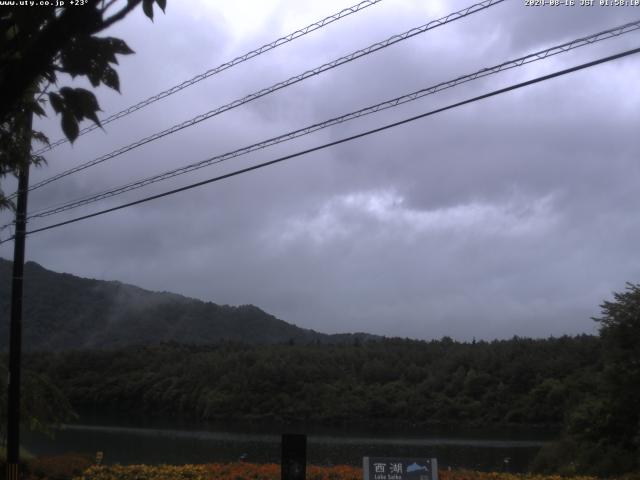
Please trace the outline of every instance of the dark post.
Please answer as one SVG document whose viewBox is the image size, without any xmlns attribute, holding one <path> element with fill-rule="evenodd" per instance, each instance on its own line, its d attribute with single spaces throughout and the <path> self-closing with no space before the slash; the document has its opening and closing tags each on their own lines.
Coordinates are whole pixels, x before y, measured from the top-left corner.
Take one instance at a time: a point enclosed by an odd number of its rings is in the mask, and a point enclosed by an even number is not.
<svg viewBox="0 0 640 480">
<path fill-rule="evenodd" d="M 21 378 L 21 344 L 22 320 L 23 273 L 25 250 L 25 237 L 30 158 L 26 158 L 19 171 L 19 177 L 14 244 L 10 329 L 9 361 L 7 385 L 8 391 L 7 418 L 7 480 L 16 480 L 20 479 L 19 463 L 20 390 Z M 29 114 L 25 132 L 18 132 L 28 144 L 26 152 L 30 152 L 31 130 L 31 114 Z"/>
<path fill-rule="evenodd" d="M 305 434 L 283 434 L 281 448 L 282 448 L 281 467 L 281 480 L 305 480 L 306 474 L 306 453 L 307 439 Z"/>
</svg>

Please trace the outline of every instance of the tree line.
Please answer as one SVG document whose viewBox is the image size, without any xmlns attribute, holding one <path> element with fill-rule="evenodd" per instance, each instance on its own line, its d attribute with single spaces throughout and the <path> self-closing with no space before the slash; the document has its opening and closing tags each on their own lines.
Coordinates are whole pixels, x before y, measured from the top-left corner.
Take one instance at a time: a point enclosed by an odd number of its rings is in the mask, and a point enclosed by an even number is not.
<svg viewBox="0 0 640 480">
<path fill-rule="evenodd" d="M 431 342 L 391 339 L 346 345 L 297 345 L 293 341 L 282 345 L 254 346 L 232 343 L 204 346 L 169 343 L 158 346 L 135 347 L 113 350 L 31 354 L 26 361 L 34 370 L 45 373 L 58 386 L 75 408 L 157 415 L 178 414 L 200 420 L 236 419 L 339 424 L 382 422 L 417 426 L 462 424 L 468 426 L 524 425 L 561 426 L 568 410 L 581 402 L 585 392 L 594 389 L 603 366 L 601 343 L 597 337 L 583 335 L 542 340 L 515 338 L 505 341 L 459 343 L 447 338 Z"/>
</svg>

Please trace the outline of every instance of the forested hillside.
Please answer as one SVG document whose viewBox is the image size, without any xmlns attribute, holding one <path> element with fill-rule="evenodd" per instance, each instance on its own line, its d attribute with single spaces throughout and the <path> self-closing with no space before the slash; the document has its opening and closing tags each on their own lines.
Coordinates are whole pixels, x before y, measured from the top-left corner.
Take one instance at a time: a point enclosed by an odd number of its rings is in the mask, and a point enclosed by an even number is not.
<svg viewBox="0 0 640 480">
<path fill-rule="evenodd" d="M 629 284 L 626 292 L 614 294 L 615 301 L 602 304 L 599 336 L 501 340 L 460 343 L 448 338 L 431 341 L 388 339 L 365 334 L 326 335 L 296 327 L 251 306 L 232 307 L 203 302 L 169 293 L 156 293 L 120 283 L 86 279 L 49 271 L 36 264 L 27 262 L 25 302 L 25 367 L 42 384 L 55 391 L 61 406 L 68 400 L 80 412 L 91 409 L 118 414 L 152 416 L 178 415 L 195 420 L 235 420 L 320 423 L 349 425 L 378 423 L 404 428 L 435 426 L 542 426 L 563 429 L 563 439 L 541 450 L 536 467 L 550 472 L 607 474 L 637 470 L 640 447 L 640 367 L 640 285 Z M 10 262 L 0 260 L 0 308 L 6 319 L 0 323 L 0 339 L 6 346 L 9 305 Z M 31 413 L 40 421 L 57 421 L 47 405 L 37 402 Z"/>
<path fill-rule="evenodd" d="M 355 338 L 365 340 L 375 336 L 363 334 L 328 335 L 301 328 L 281 320 L 252 305 L 237 306 L 219 305 L 165 292 L 153 292 L 118 282 L 89 279 L 50 271 L 33 262 L 27 262 L 25 266 L 24 320 L 23 346 L 27 350 L 54 350 L 92 348 L 111 348 L 132 345 L 150 345 L 169 341 L 206 344 L 227 340 L 266 344 L 290 341 L 305 343 L 312 342 L 351 342 Z M 8 319 L 10 308 L 11 262 L 0 259 L 0 344 L 4 351 L 8 343 Z"/>
<path fill-rule="evenodd" d="M 95 352 L 89 351 L 30 355 L 27 360 L 34 370 L 45 372 L 62 390 L 77 409 L 98 408 L 102 411 L 135 412 L 158 415 L 181 414 L 197 419 L 258 419 L 282 421 L 307 421 L 327 423 L 392 422 L 397 425 L 455 424 L 472 425 L 561 425 L 568 409 L 582 398 L 583 392 L 592 388 L 601 364 L 600 342 L 596 336 L 539 340 L 518 339 L 468 344 L 445 340 L 428 342 L 391 339 L 363 344 L 299 346 L 294 345 L 254 346 L 231 344 L 212 346 L 189 346 L 170 344 L 154 347 Z"/>
</svg>

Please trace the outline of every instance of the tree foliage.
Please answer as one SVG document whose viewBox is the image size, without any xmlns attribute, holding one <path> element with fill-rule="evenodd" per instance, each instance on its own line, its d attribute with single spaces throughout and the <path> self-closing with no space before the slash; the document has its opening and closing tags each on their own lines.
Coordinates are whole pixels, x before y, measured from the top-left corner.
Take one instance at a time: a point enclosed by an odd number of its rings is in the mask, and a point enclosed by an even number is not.
<svg viewBox="0 0 640 480">
<path fill-rule="evenodd" d="M 123 18 L 141 4 L 145 14 L 152 19 L 154 2 L 164 11 L 167 0 L 88 0 L 82 5 L 74 5 L 70 2 L 65 6 L 55 8 L 51 6 L 34 8 L 22 6 L 5 7 L 0 10 L 0 90 L 2 97 L 0 104 L 0 176 L 16 173 L 30 153 L 24 151 L 30 147 L 30 125 L 27 119 L 32 115 L 45 116 L 44 104 L 48 101 L 56 114 L 60 115 L 62 131 L 71 142 L 79 135 L 79 123 L 87 118 L 99 125 L 98 113 L 100 107 L 95 95 L 89 90 L 67 86 L 58 88 L 59 76 L 86 77 L 93 87 L 103 85 L 119 91 L 120 85 L 116 68 L 118 56 L 134 53 L 123 40 L 111 37 L 100 37 L 96 35 Z M 49 142 L 41 132 L 33 132 L 31 137 L 40 142 Z M 0 191 L 0 208 L 12 205 Z M 44 158 L 32 158 L 32 163 L 42 163 Z"/>
<path fill-rule="evenodd" d="M 626 292 L 614 293 L 614 302 L 606 301 L 601 305 L 603 315 L 595 320 L 600 323 L 600 334 L 603 343 L 604 359 L 604 367 L 601 398 L 607 409 L 604 425 L 604 435 L 598 439 L 592 439 L 606 442 L 628 453 L 631 458 L 635 458 L 635 468 L 640 468 L 640 284 L 628 283 Z"/>
<path fill-rule="evenodd" d="M 42 432 L 51 435 L 58 424 L 77 418 L 77 415 L 71 406 L 68 400 L 56 385 L 46 376 L 30 369 L 23 371 L 21 386 L 21 424 L 30 430 Z M 7 415 L 7 389 L 3 388 L 0 392 L 0 417 L 4 419 Z M 3 378 L 7 376 L 7 369 L 5 363 L 0 360 L 0 374 Z M 0 426 L 0 437 L 4 440 L 6 423 L 2 422 Z"/>
<path fill-rule="evenodd" d="M 592 381 L 599 369 L 600 341 L 595 337 L 582 336 L 540 340 L 522 339 L 469 343 L 391 339 L 348 345 L 290 345 L 287 341 L 280 345 L 253 345 L 230 343 L 206 346 L 171 343 L 152 347 L 131 347 L 119 350 L 31 354 L 27 359 L 34 369 L 42 369 L 56 382 L 78 410 L 86 409 L 125 414 L 164 415 L 181 415 L 200 420 L 230 419 L 353 425 L 379 423 L 405 427 L 445 425 L 480 426 L 516 425 L 561 427 L 567 413 L 581 401 L 585 391 L 594 387 Z M 521 376 L 527 365 L 532 365 L 524 385 Z"/>
<path fill-rule="evenodd" d="M 599 475 L 611 475 L 640 469 L 640 285 L 628 283 L 626 292 L 614 293 L 614 301 L 605 301 L 601 306 L 603 316 L 593 319 L 600 323 L 599 333 L 602 345 L 602 368 L 597 374 L 594 387 L 585 392 L 584 396 L 567 417 L 564 439 L 556 444 L 548 446 L 540 455 L 540 466 L 549 471 L 560 471 L 567 474 L 584 473 Z"/>
</svg>

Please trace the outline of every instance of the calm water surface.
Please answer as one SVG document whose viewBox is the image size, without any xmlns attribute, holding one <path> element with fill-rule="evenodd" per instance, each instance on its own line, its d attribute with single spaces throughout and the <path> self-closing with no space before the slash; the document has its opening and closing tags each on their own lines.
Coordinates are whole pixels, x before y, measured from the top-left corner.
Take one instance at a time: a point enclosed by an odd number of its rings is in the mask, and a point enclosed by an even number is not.
<svg viewBox="0 0 640 480">
<path fill-rule="evenodd" d="M 278 463 L 280 456 L 280 434 L 285 433 L 306 433 L 308 437 L 308 463 L 321 465 L 340 464 L 361 465 L 363 456 L 404 456 L 437 457 L 441 468 L 456 467 L 501 471 L 525 471 L 542 445 L 555 437 L 553 433 L 535 431 L 486 431 L 476 430 L 392 432 L 388 430 L 309 427 L 291 427 L 243 424 L 211 424 L 195 426 L 176 421 L 141 420 L 127 421 L 83 416 L 79 424 L 65 425 L 52 440 L 42 435 L 23 432 L 23 442 L 27 449 L 38 455 L 74 452 L 94 455 L 98 451 L 103 451 L 105 463 L 121 463 L 176 464 L 237 461 L 241 455 L 246 455 L 248 461 L 259 463 Z"/>
</svg>

